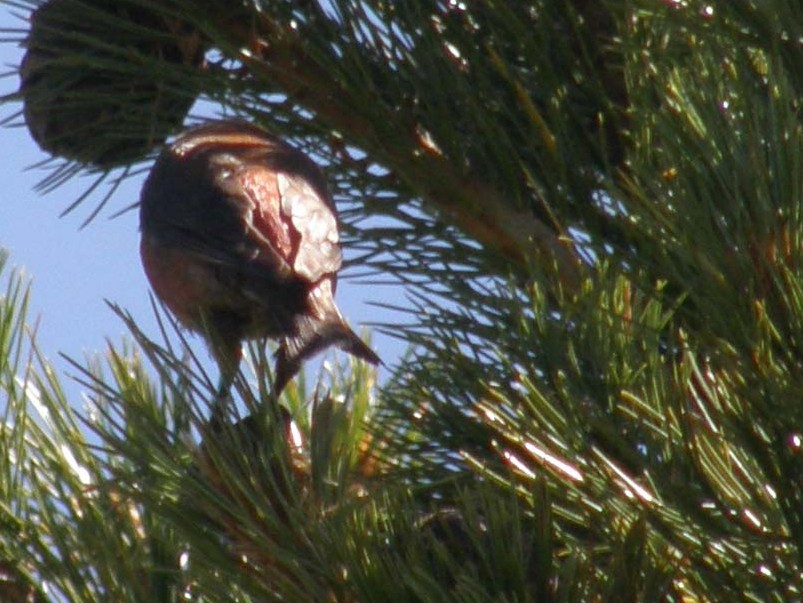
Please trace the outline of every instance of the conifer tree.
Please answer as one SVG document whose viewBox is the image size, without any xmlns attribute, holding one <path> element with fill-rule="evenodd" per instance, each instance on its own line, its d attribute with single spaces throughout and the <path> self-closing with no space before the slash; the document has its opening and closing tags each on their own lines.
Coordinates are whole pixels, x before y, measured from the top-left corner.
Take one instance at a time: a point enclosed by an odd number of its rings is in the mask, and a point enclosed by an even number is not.
<svg viewBox="0 0 803 603">
<path fill-rule="evenodd" d="M 26 284 L 6 270 L 0 295 L 0 393 L 4 414 L 0 439 L 0 601 L 109 601 L 366 602 L 793 601 L 803 599 L 803 13 L 799 0 L 464 1 L 292 0 L 13 0 L 9 5 L 31 20 L 5 38 L 27 44 L 20 92 L 6 99 L 8 123 L 22 122 L 54 160 L 46 188 L 86 171 L 109 182 L 150 163 L 164 142 L 192 120 L 188 108 L 200 97 L 221 113 L 257 122 L 313 156 L 326 169 L 352 253 L 366 278 L 399 282 L 408 300 L 378 326 L 410 343 L 410 350 L 380 387 L 371 368 L 355 362 L 334 367 L 321 383 L 294 383 L 275 406 L 270 399 L 270 351 L 255 343 L 234 390 L 241 416 L 213 433 L 205 422 L 215 390 L 168 315 L 160 313 L 162 333 L 144 333 L 124 308 L 114 308 L 133 336 L 130 345 L 112 345 L 97 363 L 74 365 L 93 400 L 90 409 L 72 401 L 26 331 Z M 90 219 L 116 202 L 87 195 Z"/>
</svg>

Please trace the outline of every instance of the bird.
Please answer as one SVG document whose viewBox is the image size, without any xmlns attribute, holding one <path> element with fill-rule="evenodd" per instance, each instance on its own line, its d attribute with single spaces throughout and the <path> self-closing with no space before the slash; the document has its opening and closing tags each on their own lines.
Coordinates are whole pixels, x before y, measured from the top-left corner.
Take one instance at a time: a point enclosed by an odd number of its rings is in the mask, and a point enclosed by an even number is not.
<svg viewBox="0 0 803 603">
<path fill-rule="evenodd" d="M 323 170 L 307 155 L 261 127 L 242 119 L 219 119 L 190 127 L 164 148 L 155 161 L 143 185 L 140 198 L 140 254 L 146 276 L 155 294 L 183 326 L 204 336 L 220 371 L 219 398 L 227 397 L 241 362 L 243 341 L 267 337 L 279 341 L 273 373 L 272 395 L 278 397 L 306 360 L 333 345 L 372 364 L 381 364 L 380 358 L 348 325 L 334 301 L 338 271 L 343 263 L 336 210 Z"/>
</svg>

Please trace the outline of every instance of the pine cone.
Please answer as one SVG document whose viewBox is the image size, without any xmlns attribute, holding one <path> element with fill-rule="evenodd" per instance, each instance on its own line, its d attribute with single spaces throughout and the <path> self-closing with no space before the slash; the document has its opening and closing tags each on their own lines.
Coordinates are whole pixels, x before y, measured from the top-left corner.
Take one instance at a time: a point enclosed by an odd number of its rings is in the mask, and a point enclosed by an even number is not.
<svg viewBox="0 0 803 603">
<path fill-rule="evenodd" d="M 43 150 L 54 155 L 103 168 L 110 168 L 142 159 L 182 123 L 197 94 L 187 83 L 189 73 L 179 79 L 175 74 L 175 65 L 182 65 L 189 70 L 202 66 L 204 51 L 200 35 L 176 20 L 122 0 L 50 0 L 32 12 L 26 52 L 20 68 L 24 116 L 31 135 Z"/>
</svg>

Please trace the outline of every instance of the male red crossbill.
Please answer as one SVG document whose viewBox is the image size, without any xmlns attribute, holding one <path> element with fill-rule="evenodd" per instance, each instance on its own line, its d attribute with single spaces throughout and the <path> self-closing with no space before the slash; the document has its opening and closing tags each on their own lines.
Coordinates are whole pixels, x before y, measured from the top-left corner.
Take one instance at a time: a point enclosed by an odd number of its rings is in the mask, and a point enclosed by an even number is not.
<svg viewBox="0 0 803 603">
<path fill-rule="evenodd" d="M 334 302 L 337 274 L 342 262 L 335 207 L 322 170 L 306 155 L 260 128 L 241 120 L 214 121 L 187 130 L 159 155 L 144 185 L 140 199 L 141 253 L 144 269 L 155 292 L 183 325 L 206 336 L 221 371 L 221 396 L 227 392 L 239 366 L 243 339 L 267 337 L 280 339 L 274 373 L 274 395 L 278 395 L 299 369 L 303 361 L 333 344 L 376 365 L 381 360 L 347 325 Z"/>
</svg>

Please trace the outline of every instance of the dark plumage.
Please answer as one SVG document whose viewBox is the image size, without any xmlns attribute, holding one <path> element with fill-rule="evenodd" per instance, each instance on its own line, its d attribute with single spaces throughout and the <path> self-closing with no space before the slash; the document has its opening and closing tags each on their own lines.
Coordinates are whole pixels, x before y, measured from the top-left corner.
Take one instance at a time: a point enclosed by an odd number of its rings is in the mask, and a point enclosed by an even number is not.
<svg viewBox="0 0 803 603">
<path fill-rule="evenodd" d="M 379 358 L 347 325 L 334 302 L 337 274 L 342 262 L 335 207 L 321 169 L 304 154 L 260 128 L 240 120 L 214 121 L 188 130 L 161 153 L 143 187 L 140 206 L 142 262 L 155 293 L 185 326 L 206 336 L 221 370 L 221 394 L 229 389 L 240 360 L 242 339 L 269 337 L 281 340 L 276 356 L 274 392 L 277 396 L 299 369 L 303 361 L 332 344 L 377 365 Z"/>
</svg>

